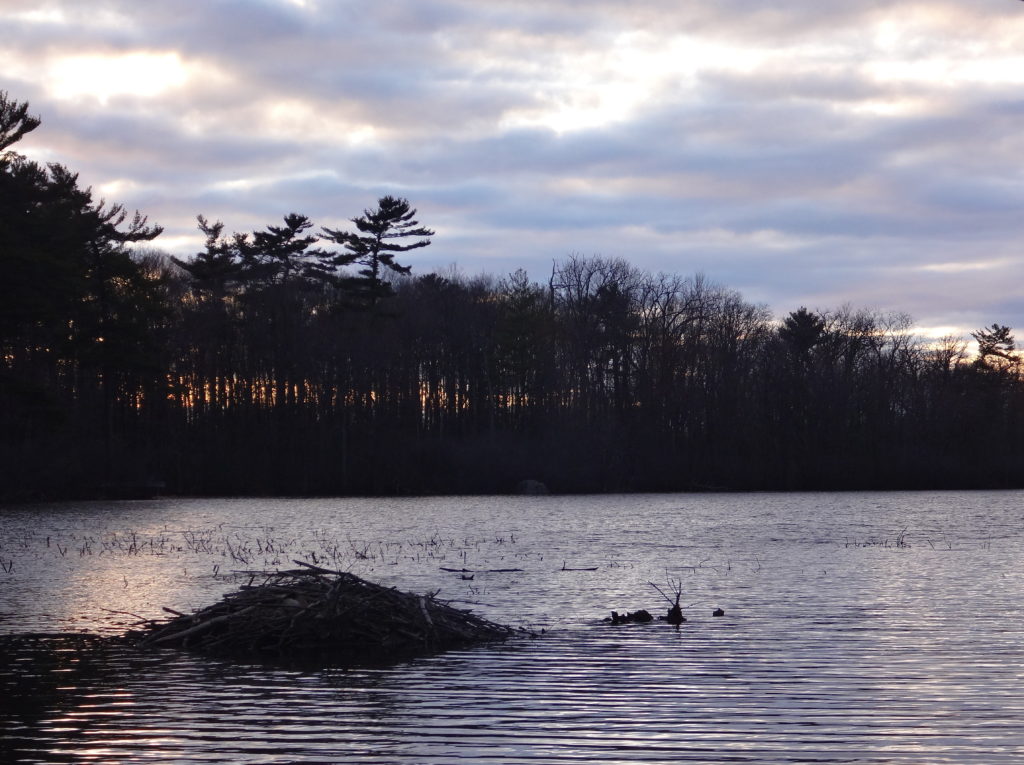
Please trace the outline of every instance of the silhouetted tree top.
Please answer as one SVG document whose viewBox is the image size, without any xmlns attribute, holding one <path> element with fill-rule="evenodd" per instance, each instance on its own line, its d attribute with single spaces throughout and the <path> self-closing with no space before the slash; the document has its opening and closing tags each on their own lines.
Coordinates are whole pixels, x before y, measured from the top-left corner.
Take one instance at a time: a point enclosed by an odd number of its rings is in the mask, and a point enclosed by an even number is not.
<svg viewBox="0 0 1024 765">
<path fill-rule="evenodd" d="M 6 91 L 0 91 L 0 152 L 4 151 L 41 124 L 41 120 L 28 114 L 28 102 L 17 102 L 10 99 Z"/>
<path fill-rule="evenodd" d="M 386 269 L 399 274 L 409 274 L 412 268 L 395 261 L 395 255 L 428 246 L 435 231 L 422 226 L 415 220 L 416 212 L 406 199 L 389 196 L 379 197 L 377 209 L 364 211 L 364 215 L 351 219 L 358 231 L 346 231 L 324 227 L 321 232 L 324 238 L 343 246 L 345 251 L 325 260 L 331 267 L 342 268 L 352 265 L 362 266 L 356 278 L 344 278 L 339 281 L 342 286 L 364 293 L 371 303 L 390 293 L 390 283 L 383 280 L 381 270 Z M 404 241 L 413 237 L 421 237 L 414 241 Z"/>
<path fill-rule="evenodd" d="M 790 345 L 796 355 L 802 359 L 806 359 L 811 349 L 819 343 L 825 330 L 826 324 L 823 318 L 801 306 L 798 310 L 791 312 L 784 320 L 778 331 L 779 336 Z"/>
<path fill-rule="evenodd" d="M 142 303 L 137 298 L 147 291 L 146 283 L 125 244 L 154 239 L 163 229 L 147 223 L 147 218 L 136 211 L 131 217 L 122 205 L 94 202 L 90 188 L 81 188 L 78 174 L 55 162 L 45 166 L 9 151 L 0 160 L 0 331 L 8 337 L 32 335 L 40 343 L 47 343 L 50 348 L 76 346 L 76 352 L 96 351 L 95 343 L 107 343 L 106 348 L 112 348 L 114 318 L 131 315 Z M 27 105 L 13 102 L 4 93 L 0 99 L 0 140 L 7 147 L 40 123 L 27 115 Z"/>
<path fill-rule="evenodd" d="M 313 262 L 324 254 L 312 247 L 320 240 L 314 235 L 302 235 L 314 225 L 307 216 L 294 213 L 284 215 L 284 226 L 267 226 L 264 230 L 253 233 L 251 240 L 247 238 L 237 239 L 248 278 L 258 282 L 287 284 L 296 278 L 305 276 Z"/>
<path fill-rule="evenodd" d="M 197 218 L 199 229 L 206 237 L 204 250 L 196 254 L 192 259 L 186 260 L 172 257 L 173 262 L 192 276 L 192 289 L 198 293 L 222 299 L 228 295 L 231 289 L 241 278 L 243 267 L 241 249 L 245 241 L 245 235 L 236 234 L 230 239 L 223 236 L 224 223 L 220 221 L 211 223 L 201 214 Z"/>
<path fill-rule="evenodd" d="M 994 322 L 990 327 L 980 329 L 970 334 L 978 342 L 978 354 L 975 364 L 980 367 L 989 368 L 999 368 L 1016 364 L 1018 360 L 1015 353 L 1015 340 L 1009 327 Z"/>
<path fill-rule="evenodd" d="M 44 167 L 19 155 L 0 155 L 5 172 L 7 198 L 10 202 L 27 201 L 34 196 L 37 208 L 44 202 L 52 213 L 68 216 L 63 227 L 65 235 L 73 233 L 93 242 L 114 242 L 123 243 L 151 240 L 162 232 L 162 227 L 147 225 L 147 218 L 136 211 L 125 229 L 128 212 L 119 204 L 107 206 L 104 199 L 94 204 L 90 188 L 81 189 L 78 184 L 79 176 L 58 163 L 52 163 Z M 28 115 L 28 103 L 12 101 L 5 91 L 0 91 L 0 150 L 7 149 L 42 123 L 38 118 Z M 12 214 L 21 211 L 21 206 L 11 209 Z M 16 226 L 15 222 L 8 220 L 9 226 Z"/>
</svg>

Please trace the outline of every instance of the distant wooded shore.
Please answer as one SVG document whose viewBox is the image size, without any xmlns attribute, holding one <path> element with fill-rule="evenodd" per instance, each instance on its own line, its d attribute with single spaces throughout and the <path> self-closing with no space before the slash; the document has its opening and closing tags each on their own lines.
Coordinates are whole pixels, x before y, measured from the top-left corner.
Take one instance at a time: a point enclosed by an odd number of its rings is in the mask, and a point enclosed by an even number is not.
<svg viewBox="0 0 1024 765">
<path fill-rule="evenodd" d="M 67 168 L 33 162 L 8 148 L 40 122 L 0 92 L 0 416 L 0 496 L 8 501 L 141 493 L 200 495 L 386 495 L 514 493 L 522 480 L 534 480 L 556 493 L 722 490 L 1024 488 L 1024 389 L 1021 364 L 1010 328 L 996 324 L 973 332 L 979 351 L 969 354 L 963 337 L 930 342 L 915 336 L 910 316 L 849 307 L 794 310 L 782 317 L 703 277 L 645 272 L 620 258 L 570 256 L 554 264 L 549 279 L 536 283 L 522 270 L 506 275 L 416 274 L 399 260 L 430 243 L 434 232 L 420 225 L 408 200 L 383 196 L 345 229 L 320 227 L 295 212 L 259 231 L 226 235 L 221 224 L 198 216 L 206 247 L 191 258 L 172 258 L 149 245 L 161 232 L 141 215 L 96 201 Z"/>
</svg>

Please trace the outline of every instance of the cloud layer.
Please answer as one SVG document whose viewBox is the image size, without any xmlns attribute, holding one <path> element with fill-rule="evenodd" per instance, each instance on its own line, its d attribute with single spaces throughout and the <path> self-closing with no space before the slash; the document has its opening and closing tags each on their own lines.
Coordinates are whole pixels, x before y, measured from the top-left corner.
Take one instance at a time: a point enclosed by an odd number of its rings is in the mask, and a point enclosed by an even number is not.
<svg viewBox="0 0 1024 765">
<path fill-rule="evenodd" d="M 195 214 L 223 220 L 230 231 L 260 228 L 295 210 L 335 228 L 388 192 L 408 197 L 438 236 L 412 263 L 418 272 L 455 263 L 466 273 L 503 273 L 522 267 L 543 279 L 553 260 L 574 252 L 623 257 L 649 270 L 704 274 L 783 314 L 798 307 L 829 308 L 844 304 L 909 312 L 925 330 L 962 332 L 995 321 L 1024 328 L 1024 130 L 1024 4 L 1010 0 L 908 2 L 789 0 L 785 3 L 570 0 L 528 4 L 512 0 L 409 0 L 378 4 L 308 0 L 8 2 L 0 10 L 0 86 L 41 116 L 44 124 L 18 147 L 33 157 L 65 163 L 103 196 L 136 207 L 167 228 L 159 244 L 180 255 L 200 247 Z"/>
</svg>

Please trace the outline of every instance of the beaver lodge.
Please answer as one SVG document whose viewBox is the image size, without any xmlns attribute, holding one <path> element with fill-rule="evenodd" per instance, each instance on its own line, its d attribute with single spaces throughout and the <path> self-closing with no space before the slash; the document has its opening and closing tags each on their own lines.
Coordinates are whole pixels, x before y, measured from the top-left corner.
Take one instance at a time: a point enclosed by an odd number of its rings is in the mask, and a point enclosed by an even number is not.
<svg viewBox="0 0 1024 765">
<path fill-rule="evenodd" d="M 350 573 L 328 570 L 295 560 L 301 569 L 263 574 L 260 584 L 251 583 L 225 596 L 217 603 L 189 615 L 167 610 L 177 615 L 168 621 L 148 622 L 142 630 L 132 634 L 133 641 L 140 646 L 177 647 L 220 656 L 247 658 L 270 658 L 307 661 L 313 659 L 347 664 L 389 661 L 482 642 L 503 640 L 516 635 L 530 635 L 525 631 L 497 624 L 439 601 L 432 595 L 415 595 L 368 582 Z"/>
</svg>

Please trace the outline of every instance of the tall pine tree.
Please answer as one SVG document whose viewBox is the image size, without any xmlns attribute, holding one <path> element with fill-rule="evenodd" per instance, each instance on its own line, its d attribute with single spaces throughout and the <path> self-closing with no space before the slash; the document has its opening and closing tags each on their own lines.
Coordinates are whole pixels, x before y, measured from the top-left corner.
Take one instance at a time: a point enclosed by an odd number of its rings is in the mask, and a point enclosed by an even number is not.
<svg viewBox="0 0 1024 765">
<path fill-rule="evenodd" d="M 343 268 L 354 265 L 361 266 L 357 276 L 334 277 L 337 285 L 348 290 L 371 305 L 392 293 L 391 284 L 384 278 L 388 271 L 407 275 L 412 269 L 395 261 L 397 254 L 428 246 L 435 231 L 421 226 L 415 219 L 416 212 L 406 199 L 383 195 L 379 200 L 376 210 L 364 210 L 364 215 L 351 219 L 358 231 L 345 231 L 323 227 L 322 238 L 344 246 L 344 252 L 333 254 L 324 260 L 332 268 Z M 413 237 L 420 237 L 414 241 L 406 241 Z"/>
</svg>

